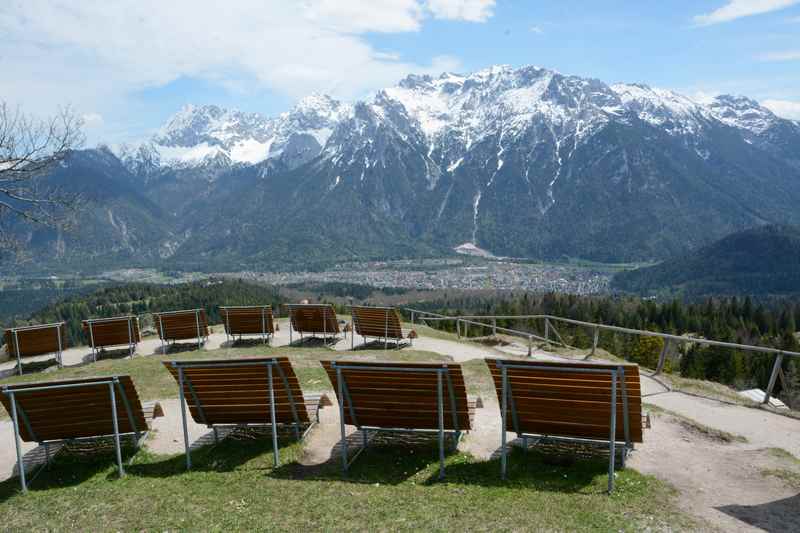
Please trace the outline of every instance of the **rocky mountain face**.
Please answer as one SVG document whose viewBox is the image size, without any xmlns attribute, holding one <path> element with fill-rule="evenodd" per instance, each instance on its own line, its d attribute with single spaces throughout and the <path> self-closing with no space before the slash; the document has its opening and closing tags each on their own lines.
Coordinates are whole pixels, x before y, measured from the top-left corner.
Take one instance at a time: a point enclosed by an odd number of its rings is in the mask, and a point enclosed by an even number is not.
<svg viewBox="0 0 800 533">
<path fill-rule="evenodd" d="M 780 118 L 756 102 L 743 97 L 720 96 L 709 102 L 698 102 L 676 93 L 637 84 L 611 84 L 533 67 L 514 68 L 498 66 L 467 75 L 411 76 L 363 101 L 347 104 L 319 95 L 308 97 L 284 114 L 272 118 L 209 106 L 183 108 L 148 142 L 114 149 L 121 167 L 138 194 L 161 210 L 159 222 L 165 232 L 148 245 L 147 257 L 167 258 L 177 265 L 234 269 L 251 265 L 305 264 L 318 260 L 450 253 L 454 249 L 483 249 L 496 255 L 553 259 L 573 257 L 603 261 L 655 260 L 686 252 L 740 229 L 771 223 L 800 224 L 800 124 Z"/>
</svg>

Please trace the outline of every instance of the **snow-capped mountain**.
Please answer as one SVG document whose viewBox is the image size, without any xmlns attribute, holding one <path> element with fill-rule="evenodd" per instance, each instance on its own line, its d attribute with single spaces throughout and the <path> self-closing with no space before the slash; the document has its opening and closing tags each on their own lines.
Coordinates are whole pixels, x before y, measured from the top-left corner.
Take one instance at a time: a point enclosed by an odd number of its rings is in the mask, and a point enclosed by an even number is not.
<svg viewBox="0 0 800 533">
<path fill-rule="evenodd" d="M 467 75 L 411 76 L 352 105 L 319 94 L 306 98 L 282 115 L 271 117 L 208 106 L 188 106 L 175 115 L 149 141 L 115 151 L 145 196 L 168 214 L 169 247 L 174 262 L 205 268 L 228 268 L 230 260 L 242 265 L 423 254 L 479 249 L 498 256 L 549 258 L 577 257 L 606 261 L 655 259 L 685 252 L 743 228 L 768 223 L 800 224 L 800 124 L 778 117 L 751 98 L 728 96 L 699 101 L 677 93 L 640 84 L 612 84 L 535 67 L 496 66 Z"/>
<path fill-rule="evenodd" d="M 224 109 L 214 105 L 195 106 L 187 105 L 169 119 L 151 139 L 136 146 L 122 146 L 118 151 L 121 159 L 132 169 L 169 167 L 180 168 L 199 166 L 212 166 L 251 165 L 272 158 L 288 157 L 294 160 L 303 160 L 318 154 L 335 125 L 351 108 L 323 95 L 313 95 L 303 99 L 290 111 L 273 118 L 257 114 Z"/>
</svg>

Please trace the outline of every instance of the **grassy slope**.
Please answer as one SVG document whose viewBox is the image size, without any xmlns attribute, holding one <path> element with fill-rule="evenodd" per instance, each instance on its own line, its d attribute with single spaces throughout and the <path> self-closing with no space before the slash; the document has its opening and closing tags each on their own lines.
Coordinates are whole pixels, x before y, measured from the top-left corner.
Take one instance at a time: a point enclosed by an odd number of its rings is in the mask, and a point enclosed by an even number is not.
<svg viewBox="0 0 800 533">
<path fill-rule="evenodd" d="M 282 442 L 282 466 L 273 469 L 270 440 L 226 440 L 214 449 L 207 447 L 195 452 L 195 470 L 185 473 L 183 456 L 162 456 L 143 451 L 136 455 L 126 478 L 118 481 L 111 454 L 100 454 L 89 457 L 62 455 L 34 481 L 29 495 L 19 495 L 17 478 L 0 483 L 0 522 L 6 530 L 39 529 L 103 530 L 114 529 L 269 529 L 362 530 L 371 529 L 482 530 L 515 529 L 588 530 L 691 529 L 695 524 L 675 507 L 673 490 L 658 480 L 629 469 L 617 473 L 617 491 L 610 497 L 604 494 L 607 462 L 582 460 L 570 465 L 557 464 L 533 452 L 513 454 L 509 482 L 500 482 L 498 461 L 480 462 L 460 453 L 448 456 L 447 481 L 436 482 L 437 466 L 435 448 L 375 447 L 361 455 L 347 480 L 341 479 L 338 463 L 309 467 L 296 462 L 303 450 L 298 443 Z M 341 355 L 324 349 L 256 347 L 102 361 L 88 366 L 11 378 L 6 383 L 115 373 L 132 375 L 144 400 L 177 396 L 176 384 L 161 365 L 161 360 L 252 355 L 290 355 L 305 391 L 331 389 L 317 361 Z M 486 393 L 488 376 L 481 360 L 465 364 L 465 373 L 475 392 Z M 405 350 L 387 354 L 398 360 L 446 360 L 442 355 Z M 358 351 L 358 358 L 386 359 L 384 351 Z"/>
</svg>

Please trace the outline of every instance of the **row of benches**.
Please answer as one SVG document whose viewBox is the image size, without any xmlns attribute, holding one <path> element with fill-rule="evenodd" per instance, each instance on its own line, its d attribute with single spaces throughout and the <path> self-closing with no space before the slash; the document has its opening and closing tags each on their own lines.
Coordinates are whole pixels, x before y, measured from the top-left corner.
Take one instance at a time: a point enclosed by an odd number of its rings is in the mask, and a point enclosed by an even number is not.
<svg viewBox="0 0 800 533">
<path fill-rule="evenodd" d="M 12 328 L 5 331 L 5 343 L 11 356 L 17 359 L 19 373 L 22 374 L 22 358 L 55 353 L 56 359 L 61 366 L 61 354 L 66 347 L 66 326 L 64 322 L 52 324 Z M 84 320 L 82 325 L 95 361 L 99 350 L 116 346 L 127 346 L 130 356 L 141 339 L 139 320 L 134 316 L 116 317 Z M 200 345 L 208 338 L 209 330 L 207 315 L 204 308 L 169 312 L 153 313 L 154 326 L 163 344 L 192 339 Z M 271 305 L 253 306 L 219 307 L 227 337 L 240 337 L 246 335 L 260 335 L 265 342 L 276 332 Z M 292 340 L 292 331 L 297 332 L 302 336 L 306 334 L 329 336 L 338 336 L 341 332 L 333 305 L 323 304 L 289 304 L 288 308 L 290 316 L 290 344 Z M 382 338 L 386 344 L 390 338 L 399 344 L 403 337 L 399 313 L 393 308 L 352 306 L 354 331 L 365 338 Z"/>
<path fill-rule="evenodd" d="M 505 479 L 507 467 L 506 432 L 513 432 L 527 445 L 528 438 L 569 439 L 592 445 L 609 446 L 608 490 L 613 490 L 615 462 L 619 450 L 623 467 L 626 453 L 643 438 L 641 394 L 638 365 L 486 359 L 501 409 L 501 473 Z M 445 436 L 456 445 L 462 433 L 473 429 L 476 401 L 469 401 L 461 366 L 455 363 L 420 363 L 335 360 L 321 362 L 335 391 L 340 418 L 343 469 L 346 473 L 351 463 L 346 425 L 354 426 L 361 434 L 362 451 L 376 433 L 390 431 L 432 433 L 438 437 L 441 478 L 445 472 Z M 187 468 L 192 468 L 186 406 L 193 420 L 212 429 L 216 440 L 219 427 L 265 425 L 271 427 L 275 465 L 279 465 L 278 426 L 292 430 L 298 439 L 317 417 L 319 407 L 330 403 L 325 395 L 304 396 L 292 365 L 287 357 L 167 361 L 163 364 L 178 383 Z M 68 381 L 4 385 L 0 400 L 12 417 L 22 489 L 27 488 L 20 440 L 48 445 L 59 441 L 113 436 L 120 476 L 124 474 L 120 449 L 120 437 L 135 434 L 137 443 L 148 428 L 145 413 L 130 376 L 116 376 Z M 150 410 L 157 417 L 159 408 Z"/>
</svg>

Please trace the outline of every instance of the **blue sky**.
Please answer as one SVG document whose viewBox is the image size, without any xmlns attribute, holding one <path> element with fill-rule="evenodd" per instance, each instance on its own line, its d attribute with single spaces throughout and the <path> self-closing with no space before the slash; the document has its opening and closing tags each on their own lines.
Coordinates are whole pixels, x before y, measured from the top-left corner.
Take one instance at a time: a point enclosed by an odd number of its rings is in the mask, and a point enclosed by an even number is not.
<svg viewBox="0 0 800 533">
<path fill-rule="evenodd" d="M 638 82 L 673 89 L 691 96 L 730 93 L 752 96 L 782 115 L 800 120 L 800 0 L 617 1 L 425 0 L 238 0 L 223 9 L 212 1 L 98 0 L 6 0 L 0 7 L 0 98 L 31 113 L 47 114 L 66 104 L 85 116 L 88 143 L 134 141 L 148 136 L 182 105 L 210 103 L 273 115 L 285 110 L 296 100 L 312 92 L 325 92 L 346 100 L 362 98 L 412 72 L 435 74 L 447 70 L 467 73 L 494 64 L 539 65 L 570 74 L 595 77 L 607 82 Z"/>
</svg>

